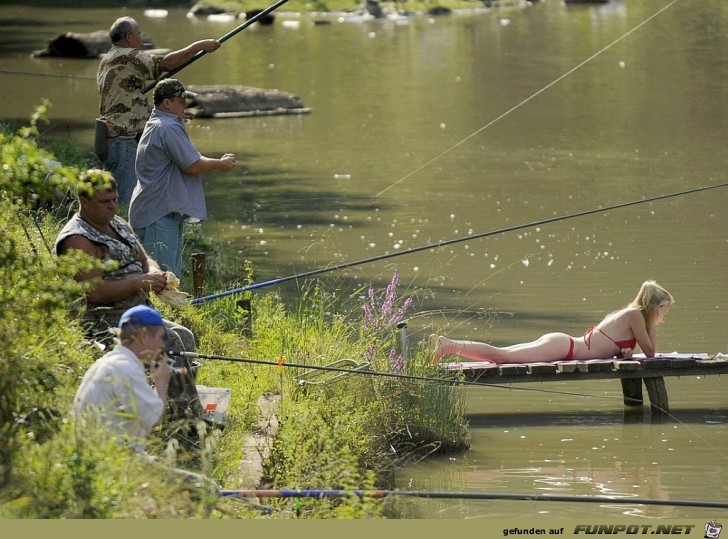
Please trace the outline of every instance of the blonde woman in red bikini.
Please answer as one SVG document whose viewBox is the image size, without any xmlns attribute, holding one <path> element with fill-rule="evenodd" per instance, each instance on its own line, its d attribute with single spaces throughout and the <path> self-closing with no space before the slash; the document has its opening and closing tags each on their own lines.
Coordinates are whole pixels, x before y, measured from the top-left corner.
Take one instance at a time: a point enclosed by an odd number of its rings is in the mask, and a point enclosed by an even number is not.
<svg viewBox="0 0 728 539">
<path fill-rule="evenodd" d="M 656 352 L 656 327 L 663 322 L 674 300 L 668 292 L 654 281 L 648 280 L 643 283 L 635 299 L 627 307 L 606 316 L 598 325 L 590 327 L 582 337 L 574 337 L 564 333 L 549 333 L 532 342 L 503 347 L 496 347 L 485 343 L 466 340 L 454 340 L 441 336 L 434 335 L 430 337 L 435 362 L 448 354 L 455 354 L 473 360 L 500 363 L 528 363 L 611 358 L 617 356 L 624 358 L 630 358 L 637 344 L 647 357 L 653 357 Z"/>
</svg>

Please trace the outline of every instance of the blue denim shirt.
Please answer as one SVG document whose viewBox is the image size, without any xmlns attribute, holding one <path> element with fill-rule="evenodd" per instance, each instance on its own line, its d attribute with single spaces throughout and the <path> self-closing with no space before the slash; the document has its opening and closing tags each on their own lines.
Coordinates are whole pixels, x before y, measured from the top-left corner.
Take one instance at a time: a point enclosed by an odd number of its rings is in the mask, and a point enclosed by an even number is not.
<svg viewBox="0 0 728 539">
<path fill-rule="evenodd" d="M 201 154 L 193 145 L 184 127 L 183 121 L 175 115 L 154 109 L 145 127 L 138 146 L 136 158 L 136 172 L 138 180 L 132 196 L 129 212 L 129 222 L 135 228 L 142 228 L 171 213 L 180 213 L 186 222 L 196 222 L 208 219 L 201 176 L 184 174 L 185 170 L 201 158 Z"/>
</svg>

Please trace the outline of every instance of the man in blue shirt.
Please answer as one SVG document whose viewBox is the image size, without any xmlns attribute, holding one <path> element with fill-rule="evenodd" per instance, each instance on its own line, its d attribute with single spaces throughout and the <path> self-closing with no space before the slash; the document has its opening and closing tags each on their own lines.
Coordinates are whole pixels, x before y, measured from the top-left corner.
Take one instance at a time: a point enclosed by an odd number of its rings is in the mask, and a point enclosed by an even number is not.
<svg viewBox="0 0 728 539">
<path fill-rule="evenodd" d="M 111 171 L 118 184 L 119 201 L 124 207 L 128 205 L 137 180 L 134 168 L 134 163 L 138 139 L 150 114 L 147 98 L 142 91 L 147 81 L 158 79 L 163 72 L 179 67 L 201 52 L 212 53 L 220 47 L 220 41 L 209 39 L 195 42 L 182 49 L 169 53 L 162 57 L 142 50 L 143 40 L 139 24 L 131 17 L 125 16 L 117 19 L 108 31 L 113 46 L 101 60 L 97 75 L 97 82 L 100 94 L 99 118 L 106 126 L 108 137 L 102 142 L 105 154 L 102 158 L 107 169 Z"/>
<path fill-rule="evenodd" d="M 129 211 L 129 221 L 150 256 L 166 269 L 181 277 L 182 273 L 183 222 L 193 223 L 206 220 L 207 213 L 201 175 L 210 172 L 230 172 L 236 165 L 235 154 L 227 153 L 218 159 L 203 156 L 193 145 L 184 127 L 184 114 L 187 98 L 195 97 L 177 79 L 164 79 L 155 86 L 153 95 L 154 109 L 144 128 L 137 151 L 136 164 L 137 184 L 132 195 Z"/>
</svg>

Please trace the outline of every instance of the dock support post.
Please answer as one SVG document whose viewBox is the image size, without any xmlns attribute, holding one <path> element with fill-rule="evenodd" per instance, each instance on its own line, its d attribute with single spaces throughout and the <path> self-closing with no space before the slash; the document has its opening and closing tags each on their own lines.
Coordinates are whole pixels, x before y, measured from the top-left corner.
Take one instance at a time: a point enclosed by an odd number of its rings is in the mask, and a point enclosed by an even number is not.
<svg viewBox="0 0 728 539">
<path fill-rule="evenodd" d="M 396 327 L 399 329 L 401 349 L 401 355 L 404 361 L 407 361 L 409 358 L 408 343 L 407 322 L 399 322 Z"/>
<path fill-rule="evenodd" d="M 664 416 L 668 414 L 669 410 L 668 397 L 666 388 L 664 378 L 660 377 L 644 378 L 645 386 L 647 390 L 651 406 L 651 411 L 653 416 Z"/>
<path fill-rule="evenodd" d="M 641 406 L 643 405 L 642 378 L 622 378 L 621 381 L 624 401 L 624 405 L 630 407 Z"/>
<path fill-rule="evenodd" d="M 625 423 L 638 423 L 642 421 L 643 409 L 643 405 L 642 378 L 622 378 L 621 381 L 623 393 L 624 411 L 624 417 Z"/>
</svg>

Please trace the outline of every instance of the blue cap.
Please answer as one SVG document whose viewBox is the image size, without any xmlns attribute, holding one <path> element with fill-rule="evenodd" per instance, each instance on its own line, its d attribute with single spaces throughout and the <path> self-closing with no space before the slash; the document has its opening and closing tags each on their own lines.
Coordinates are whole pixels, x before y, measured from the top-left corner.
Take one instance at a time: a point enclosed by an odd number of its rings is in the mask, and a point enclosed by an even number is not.
<svg viewBox="0 0 728 539">
<path fill-rule="evenodd" d="M 139 305 L 129 309 L 121 316 L 118 327 L 120 329 L 127 325 L 144 326 L 163 326 L 163 320 L 159 312 L 153 308 L 146 305 Z"/>
</svg>

